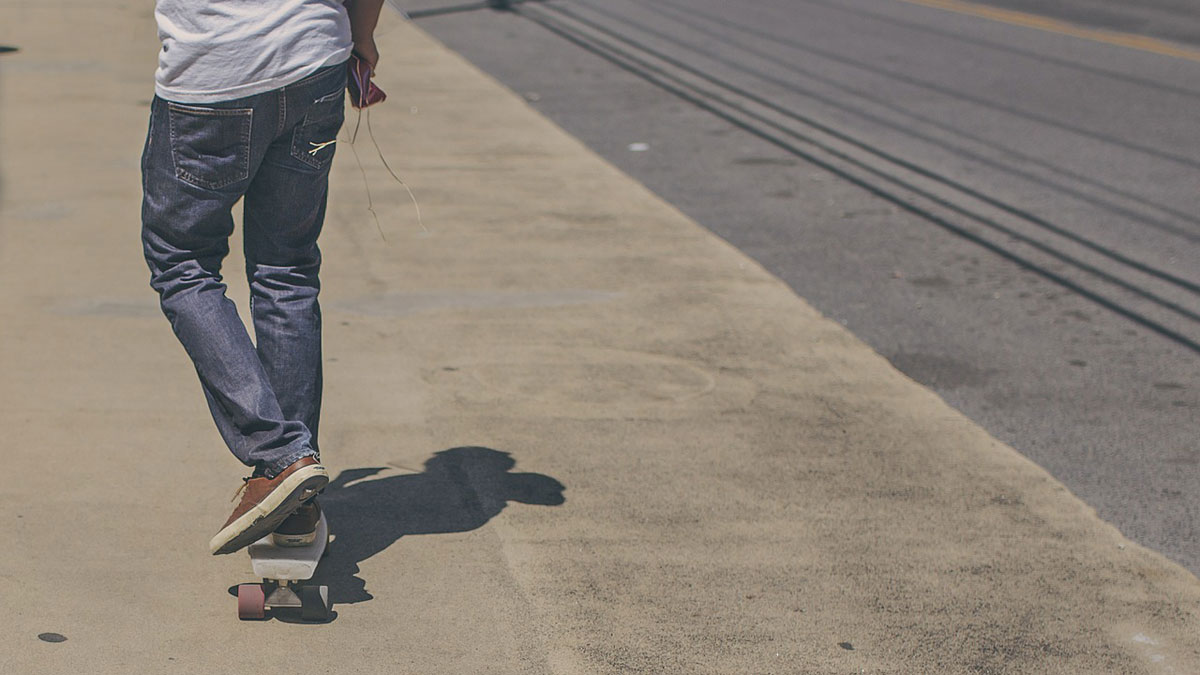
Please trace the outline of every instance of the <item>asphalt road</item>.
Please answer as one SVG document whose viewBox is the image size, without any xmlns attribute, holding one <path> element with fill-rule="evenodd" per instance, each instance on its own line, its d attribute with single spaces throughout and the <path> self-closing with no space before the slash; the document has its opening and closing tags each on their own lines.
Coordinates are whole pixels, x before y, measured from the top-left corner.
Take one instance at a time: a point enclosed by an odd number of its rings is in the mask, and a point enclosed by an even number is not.
<svg viewBox="0 0 1200 675">
<path fill-rule="evenodd" d="M 576 0 L 517 4 L 508 12 L 467 5 L 444 14 L 445 0 L 410 0 L 402 4 L 426 30 L 517 92 L 556 123 L 705 226 L 753 257 L 828 316 L 836 318 L 901 369 L 1052 473 L 1129 536 L 1200 573 L 1200 443 L 1200 216 L 1195 209 L 1200 177 L 1200 143 L 1195 112 L 1200 100 L 1200 63 L 1185 43 L 1200 44 L 1200 10 L 1178 0 L 1131 3 L 1076 0 L 1056 4 L 1051 20 L 1075 22 L 1087 29 L 1130 30 L 1182 44 L 1135 49 L 1091 39 L 989 18 L 958 2 L 939 10 L 931 0 Z M 989 4 L 1023 11 L 1038 3 L 996 0 Z"/>
<path fill-rule="evenodd" d="M 1068 21 L 1083 26 L 1147 36 L 1194 45 L 1200 45 L 1200 12 L 1193 0 L 1085 0 L 982 0 L 987 5 Z"/>
</svg>

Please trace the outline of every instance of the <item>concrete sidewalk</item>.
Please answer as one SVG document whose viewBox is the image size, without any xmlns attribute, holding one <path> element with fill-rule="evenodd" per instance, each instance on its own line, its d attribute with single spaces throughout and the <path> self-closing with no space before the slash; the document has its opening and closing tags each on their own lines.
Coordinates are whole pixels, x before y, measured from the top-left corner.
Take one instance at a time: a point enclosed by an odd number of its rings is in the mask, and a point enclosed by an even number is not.
<svg viewBox="0 0 1200 675">
<path fill-rule="evenodd" d="M 391 97 L 370 119 L 379 145 L 419 198 L 427 232 L 377 159 L 364 125 L 356 145 L 384 235 L 364 207 L 364 182 L 345 132 L 340 143 L 323 248 L 327 375 L 322 447 L 336 479 L 325 500 L 337 539 L 322 571 L 338 610 L 331 624 L 240 623 L 228 587 L 252 580 L 245 555 L 211 557 L 206 542 L 227 515 L 242 469 L 219 443 L 186 356 L 158 311 L 139 250 L 139 162 L 157 44 L 150 4 L 100 0 L 68 6 L 30 0 L 0 0 L 0 43 L 22 48 L 0 60 L 0 427 L 4 429 L 0 508 L 8 529 L 0 557 L 0 673 L 598 673 L 1200 673 L 1200 583 L 1182 568 L 1127 541 L 1047 475 L 900 373 L 749 260 L 628 179 L 414 27 L 388 15 L 382 25 L 380 82 Z M 236 250 L 228 264 L 233 297 L 246 294 Z"/>
</svg>

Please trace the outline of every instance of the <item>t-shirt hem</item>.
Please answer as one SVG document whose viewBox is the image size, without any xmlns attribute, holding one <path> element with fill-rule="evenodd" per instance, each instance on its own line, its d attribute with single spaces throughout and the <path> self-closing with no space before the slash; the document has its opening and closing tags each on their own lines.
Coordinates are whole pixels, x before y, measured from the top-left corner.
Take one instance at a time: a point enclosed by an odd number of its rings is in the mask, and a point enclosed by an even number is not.
<svg viewBox="0 0 1200 675">
<path fill-rule="evenodd" d="M 222 102 L 246 98 L 278 89 L 300 81 L 321 68 L 344 62 L 350 58 L 353 48 L 348 46 L 339 50 L 322 62 L 295 71 L 285 75 L 215 91 L 191 91 L 169 88 L 156 83 L 155 92 L 158 97 L 168 101 L 197 104 Z"/>
</svg>

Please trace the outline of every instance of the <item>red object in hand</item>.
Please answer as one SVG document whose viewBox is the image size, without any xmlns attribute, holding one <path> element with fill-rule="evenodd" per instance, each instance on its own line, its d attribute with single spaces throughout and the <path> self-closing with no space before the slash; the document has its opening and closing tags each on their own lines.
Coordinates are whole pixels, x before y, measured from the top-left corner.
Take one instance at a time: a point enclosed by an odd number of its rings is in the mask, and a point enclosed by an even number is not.
<svg viewBox="0 0 1200 675">
<path fill-rule="evenodd" d="M 386 100 L 386 94 L 370 80 L 371 76 L 371 66 L 356 54 L 352 54 L 348 63 L 349 76 L 347 82 L 351 105 L 358 110 Z"/>
</svg>

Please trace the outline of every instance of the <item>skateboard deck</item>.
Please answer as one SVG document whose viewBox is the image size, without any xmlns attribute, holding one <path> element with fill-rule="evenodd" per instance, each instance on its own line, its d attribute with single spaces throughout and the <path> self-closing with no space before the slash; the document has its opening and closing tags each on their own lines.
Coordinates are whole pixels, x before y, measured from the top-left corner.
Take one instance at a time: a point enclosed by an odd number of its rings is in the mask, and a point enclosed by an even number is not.
<svg viewBox="0 0 1200 675">
<path fill-rule="evenodd" d="M 267 610 L 281 608 L 298 608 L 304 620 L 323 621 L 329 619 L 328 587 L 300 583 L 312 578 L 327 547 L 329 539 L 327 522 L 323 513 L 317 525 L 314 543 L 302 546 L 286 547 L 275 545 L 270 534 L 247 547 L 254 575 L 263 579 L 262 583 L 240 584 L 237 589 L 239 619 L 265 619 Z"/>
</svg>

